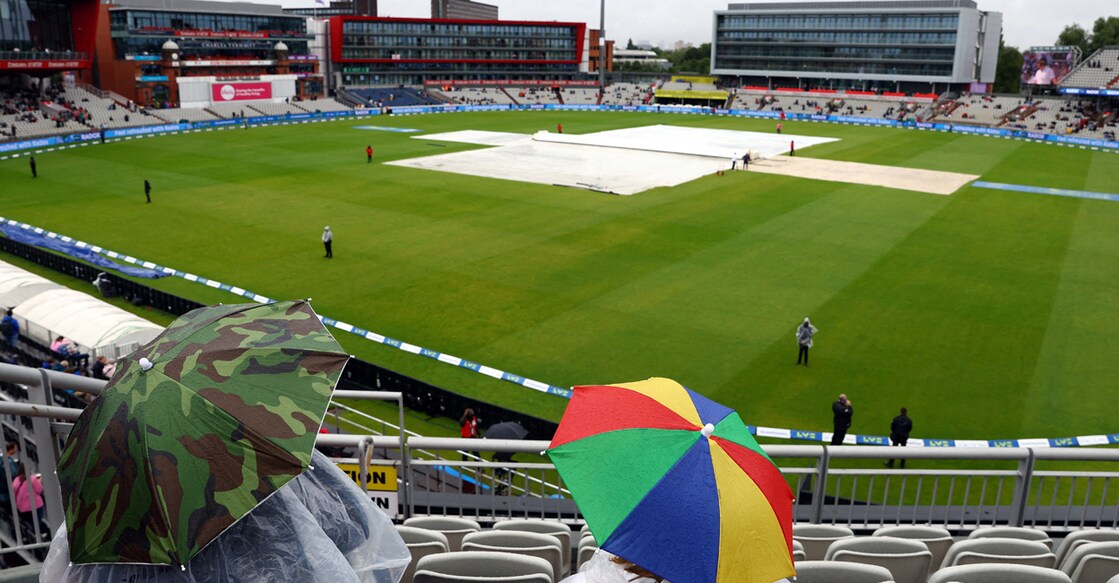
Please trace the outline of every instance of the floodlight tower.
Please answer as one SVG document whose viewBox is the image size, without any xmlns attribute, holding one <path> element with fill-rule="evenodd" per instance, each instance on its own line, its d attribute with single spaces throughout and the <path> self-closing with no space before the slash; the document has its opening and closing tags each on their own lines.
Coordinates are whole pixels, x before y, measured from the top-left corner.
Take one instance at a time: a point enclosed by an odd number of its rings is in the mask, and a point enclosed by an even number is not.
<svg viewBox="0 0 1119 583">
<path fill-rule="evenodd" d="M 604 96 L 606 81 L 606 47 L 605 24 L 605 0 L 600 0 L 600 25 L 599 40 L 599 71 L 600 91 Z"/>
</svg>

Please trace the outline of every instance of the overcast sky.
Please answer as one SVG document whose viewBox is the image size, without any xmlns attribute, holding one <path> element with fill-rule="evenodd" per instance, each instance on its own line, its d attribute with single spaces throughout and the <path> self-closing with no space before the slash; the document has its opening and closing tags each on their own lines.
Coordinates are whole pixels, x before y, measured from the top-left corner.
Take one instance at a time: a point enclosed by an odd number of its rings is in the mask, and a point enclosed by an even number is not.
<svg viewBox="0 0 1119 583">
<path fill-rule="evenodd" d="M 724 0 L 606 0 L 606 21 L 607 37 L 618 41 L 623 45 L 630 39 L 670 48 L 678 40 L 699 44 L 710 41 L 714 10 L 726 9 L 729 2 Z M 1071 23 L 1079 23 L 1089 31 L 1096 18 L 1103 16 L 1119 16 L 1119 4 L 1113 0 L 977 0 L 980 10 L 1002 12 L 1004 16 L 1004 35 L 1008 44 L 1021 48 L 1053 44 L 1063 27 Z M 599 24 L 600 0 L 574 0 L 550 1 L 528 0 L 481 0 L 499 6 L 501 18 L 509 20 L 547 20 L 585 22 L 594 26 Z M 430 17 L 430 0 L 379 0 L 380 16 Z M 275 0 L 286 6 L 316 6 L 312 0 Z M 251 0 L 262 3 L 268 0 Z"/>
</svg>

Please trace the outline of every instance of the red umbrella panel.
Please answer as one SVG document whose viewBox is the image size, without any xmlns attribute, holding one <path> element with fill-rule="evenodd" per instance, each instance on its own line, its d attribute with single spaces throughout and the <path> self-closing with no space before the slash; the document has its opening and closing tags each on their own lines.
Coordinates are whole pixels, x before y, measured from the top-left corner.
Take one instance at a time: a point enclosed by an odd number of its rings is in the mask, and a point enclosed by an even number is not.
<svg viewBox="0 0 1119 583">
<path fill-rule="evenodd" d="M 656 378 L 641 382 L 576 387 L 548 452 L 601 547 L 675 583 L 769 583 L 794 574 L 791 547 L 793 494 L 782 474 L 754 439 L 737 413 L 668 379 Z"/>
</svg>

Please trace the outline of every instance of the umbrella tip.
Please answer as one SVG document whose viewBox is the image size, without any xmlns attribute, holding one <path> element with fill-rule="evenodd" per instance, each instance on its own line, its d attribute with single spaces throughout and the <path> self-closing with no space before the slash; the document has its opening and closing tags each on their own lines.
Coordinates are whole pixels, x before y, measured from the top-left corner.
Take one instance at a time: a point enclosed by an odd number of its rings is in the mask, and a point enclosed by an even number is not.
<svg viewBox="0 0 1119 583">
<path fill-rule="evenodd" d="M 715 429 L 714 424 L 708 423 L 701 429 L 701 433 L 703 436 L 708 438 L 714 433 Z"/>
<path fill-rule="evenodd" d="M 152 362 L 146 357 L 142 357 L 139 361 L 140 366 L 143 371 L 148 371 L 154 366 Z"/>
</svg>

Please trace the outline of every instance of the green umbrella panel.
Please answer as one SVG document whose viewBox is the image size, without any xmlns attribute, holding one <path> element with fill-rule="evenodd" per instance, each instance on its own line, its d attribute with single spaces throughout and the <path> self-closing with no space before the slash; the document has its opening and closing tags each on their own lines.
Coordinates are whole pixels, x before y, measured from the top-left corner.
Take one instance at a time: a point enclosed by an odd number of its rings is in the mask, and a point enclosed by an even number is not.
<svg viewBox="0 0 1119 583">
<path fill-rule="evenodd" d="M 222 305 L 194 310 L 172 323 L 159 337 L 123 360 L 103 393 L 76 422 L 60 458 L 58 473 L 63 495 L 72 562 L 79 563 L 139 563 L 183 565 L 213 539 L 308 466 L 318 430 L 343 367 L 349 358 L 305 300 L 264 304 Z"/>
</svg>

